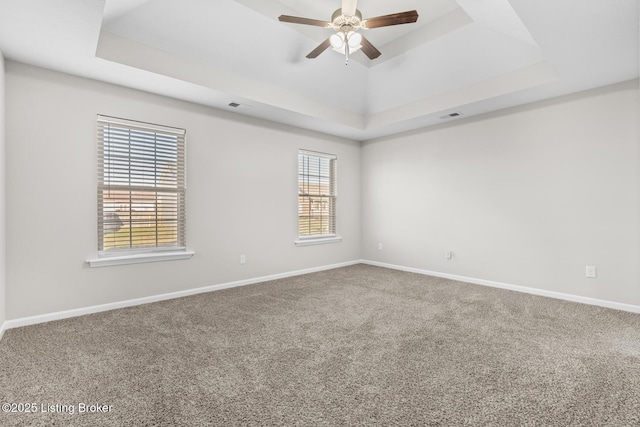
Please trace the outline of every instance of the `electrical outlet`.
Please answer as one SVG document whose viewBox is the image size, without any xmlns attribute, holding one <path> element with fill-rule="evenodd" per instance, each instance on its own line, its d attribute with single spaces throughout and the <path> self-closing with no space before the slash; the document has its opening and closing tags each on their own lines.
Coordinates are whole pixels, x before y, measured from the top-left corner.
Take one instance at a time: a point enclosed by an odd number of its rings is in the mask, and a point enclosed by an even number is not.
<svg viewBox="0 0 640 427">
<path fill-rule="evenodd" d="M 596 278 L 597 276 L 597 268 L 594 266 L 586 266 L 586 277 L 589 278 Z"/>
<path fill-rule="evenodd" d="M 241 256 L 240 254 L 240 264 L 246 264 L 246 257 L 243 253 Z"/>
<path fill-rule="evenodd" d="M 378 250 L 381 251 L 383 250 L 383 243 L 379 242 L 378 245 Z"/>
</svg>

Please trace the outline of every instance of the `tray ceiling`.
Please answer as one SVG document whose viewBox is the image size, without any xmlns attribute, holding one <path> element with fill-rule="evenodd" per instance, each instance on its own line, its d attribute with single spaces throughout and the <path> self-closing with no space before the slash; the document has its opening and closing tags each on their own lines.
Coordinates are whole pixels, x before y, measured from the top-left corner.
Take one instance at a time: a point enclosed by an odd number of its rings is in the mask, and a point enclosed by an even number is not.
<svg viewBox="0 0 640 427">
<path fill-rule="evenodd" d="M 7 58 L 66 72 L 352 139 L 365 140 L 454 120 L 448 114 L 458 112 L 462 118 L 638 77 L 638 0 L 609 0 L 605 2 L 586 2 L 582 0 L 450 0 L 410 1 L 359 0 L 358 6 L 365 18 L 414 9 L 421 15 L 417 23 L 367 30 L 365 35 L 383 54 L 373 62 L 357 51 L 347 67 L 341 54 L 328 50 L 313 61 L 304 56 L 332 33 L 328 29 L 278 22 L 277 16 L 284 14 L 327 20 L 341 2 L 336 0 L 191 0 L 183 2 L 165 0 L 0 0 L 0 49 Z M 232 101 L 241 105 L 236 108 L 228 107 Z"/>
</svg>

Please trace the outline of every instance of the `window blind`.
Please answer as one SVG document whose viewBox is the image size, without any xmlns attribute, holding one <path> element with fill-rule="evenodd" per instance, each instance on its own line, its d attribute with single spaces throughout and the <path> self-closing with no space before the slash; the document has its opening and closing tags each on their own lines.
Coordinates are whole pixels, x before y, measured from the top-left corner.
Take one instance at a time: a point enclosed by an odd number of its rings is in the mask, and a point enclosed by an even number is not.
<svg viewBox="0 0 640 427">
<path fill-rule="evenodd" d="M 336 169 L 337 159 L 335 155 L 300 150 L 298 157 L 298 222 L 299 236 L 303 238 L 332 236 L 336 234 Z"/>
<path fill-rule="evenodd" d="M 185 164 L 185 130 L 98 115 L 97 127 L 98 153 L 98 249 L 101 253 L 134 250 L 150 251 L 186 247 L 186 197 Z"/>
</svg>

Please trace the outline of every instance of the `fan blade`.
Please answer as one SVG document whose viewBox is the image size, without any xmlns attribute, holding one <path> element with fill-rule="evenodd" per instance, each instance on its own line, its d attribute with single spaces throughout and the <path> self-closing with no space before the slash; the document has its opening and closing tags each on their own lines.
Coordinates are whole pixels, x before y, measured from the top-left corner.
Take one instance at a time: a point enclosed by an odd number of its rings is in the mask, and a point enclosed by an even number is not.
<svg viewBox="0 0 640 427">
<path fill-rule="evenodd" d="M 374 46 L 363 36 L 362 39 L 361 44 L 363 53 L 367 56 L 372 60 L 378 58 L 381 54 L 381 52 Z"/>
<path fill-rule="evenodd" d="M 326 28 L 331 28 L 331 23 L 324 21 L 306 18 L 291 16 L 285 15 L 281 15 L 278 19 L 282 22 L 292 23 L 299 24 L 307 25 L 318 26 Z"/>
<path fill-rule="evenodd" d="M 331 45 L 330 40 L 329 38 L 328 38 L 306 56 L 306 58 L 311 59 L 313 59 L 317 57 L 323 52 Z"/>
<path fill-rule="evenodd" d="M 364 20 L 361 27 L 368 29 L 383 27 L 402 24 L 413 23 L 418 20 L 418 14 L 416 10 L 411 11 L 403 12 L 371 18 Z"/>
<path fill-rule="evenodd" d="M 342 6 L 341 10 L 343 15 L 348 16 L 356 16 L 357 0 L 342 0 Z"/>
</svg>

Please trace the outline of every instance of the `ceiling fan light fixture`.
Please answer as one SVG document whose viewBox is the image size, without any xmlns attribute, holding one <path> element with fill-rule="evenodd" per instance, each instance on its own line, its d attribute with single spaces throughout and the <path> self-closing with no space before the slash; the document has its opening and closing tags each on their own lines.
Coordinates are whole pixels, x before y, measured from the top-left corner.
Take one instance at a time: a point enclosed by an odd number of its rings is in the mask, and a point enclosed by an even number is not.
<svg viewBox="0 0 640 427">
<path fill-rule="evenodd" d="M 338 33 L 336 33 L 330 36 L 330 42 L 332 47 L 337 50 L 344 48 L 345 43 L 343 34 Z"/>
<path fill-rule="evenodd" d="M 329 40 L 333 49 L 337 52 L 348 56 L 347 51 L 348 47 L 349 54 L 357 51 L 362 48 L 362 37 L 359 33 L 352 31 L 347 33 L 339 32 L 332 35 Z"/>
<path fill-rule="evenodd" d="M 353 49 L 361 47 L 362 37 L 363 36 L 359 33 L 355 32 L 350 32 L 347 36 L 348 43 L 351 49 L 352 48 Z"/>
</svg>

